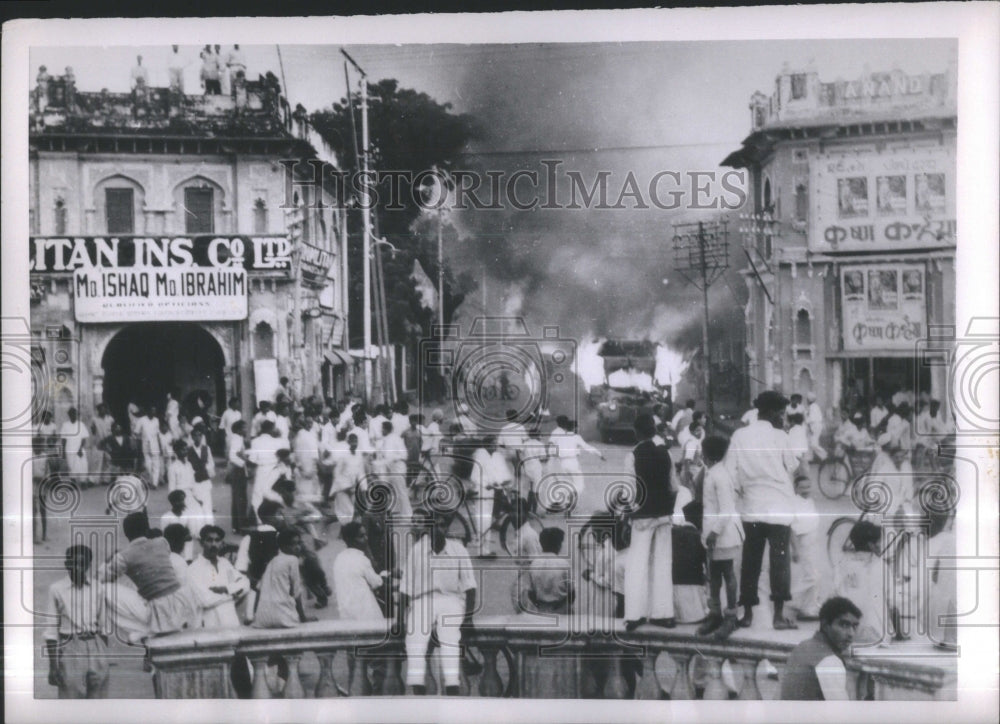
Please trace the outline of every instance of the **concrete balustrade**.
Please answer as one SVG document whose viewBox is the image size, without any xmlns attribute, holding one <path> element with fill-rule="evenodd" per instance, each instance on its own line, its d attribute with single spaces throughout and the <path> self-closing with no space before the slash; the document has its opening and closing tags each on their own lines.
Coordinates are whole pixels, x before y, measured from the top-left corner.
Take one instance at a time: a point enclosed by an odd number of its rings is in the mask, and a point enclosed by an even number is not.
<svg viewBox="0 0 1000 724">
<path fill-rule="evenodd" d="M 468 637 L 469 647 L 481 665 L 481 672 L 462 676 L 461 695 L 482 697 L 753 700 L 777 698 L 783 666 L 792 645 L 748 638 L 721 642 L 663 629 L 643 628 L 627 634 L 619 623 L 607 636 L 567 634 L 567 626 L 539 625 L 522 616 L 477 618 L 475 632 Z M 156 696 L 167 699 L 236 697 L 230 676 L 237 656 L 246 656 L 253 668 L 252 698 L 328 698 L 340 696 L 398 696 L 404 694 L 405 655 L 401 639 L 387 637 L 383 625 L 342 621 L 321 621 L 289 629 L 264 630 L 245 628 L 185 632 L 151 640 L 147 646 L 154 673 Z M 857 699 L 898 700 L 954 699 L 954 658 L 917 663 L 887 654 L 857 657 L 848 661 L 849 686 Z M 432 655 L 427 678 L 428 694 L 440 693 L 440 664 Z M 283 658 L 288 670 L 284 681 L 277 676 L 276 658 Z"/>
</svg>

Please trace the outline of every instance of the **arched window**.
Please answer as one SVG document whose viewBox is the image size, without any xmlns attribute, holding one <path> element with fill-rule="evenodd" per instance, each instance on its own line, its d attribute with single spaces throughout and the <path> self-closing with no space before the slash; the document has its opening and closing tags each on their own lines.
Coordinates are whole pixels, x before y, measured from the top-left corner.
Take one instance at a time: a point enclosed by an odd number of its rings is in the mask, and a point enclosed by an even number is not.
<svg viewBox="0 0 1000 724">
<path fill-rule="evenodd" d="M 218 184 L 202 176 L 198 176 L 183 181 L 175 187 L 173 193 L 174 207 L 177 211 L 175 224 L 178 231 L 182 230 L 186 234 L 194 235 L 215 233 L 223 230 L 223 205 L 225 192 Z"/>
<path fill-rule="evenodd" d="M 114 175 L 101 181 L 95 186 L 93 198 L 99 217 L 96 222 L 96 229 L 103 228 L 108 235 L 125 234 L 140 234 L 144 232 L 142 210 L 144 206 L 144 188 L 131 178 L 121 175 Z"/>
<path fill-rule="evenodd" d="M 770 179 L 765 179 L 762 204 L 763 204 L 763 211 L 770 211 L 772 207 L 772 193 Z"/>
<path fill-rule="evenodd" d="M 67 212 L 64 200 L 61 198 L 56 198 L 54 206 L 54 228 L 55 234 L 60 236 L 66 234 L 67 218 Z"/>
<path fill-rule="evenodd" d="M 804 308 L 800 308 L 796 314 L 795 329 L 795 336 L 796 344 L 801 345 L 812 345 L 812 326 L 811 317 L 809 311 Z"/>
<path fill-rule="evenodd" d="M 808 203 L 807 188 L 804 183 L 796 184 L 795 191 L 795 218 L 799 221 L 806 221 L 808 210 Z"/>
<path fill-rule="evenodd" d="M 254 327 L 253 334 L 253 347 L 255 359 L 272 359 L 275 357 L 274 352 L 274 333 L 272 328 L 267 322 L 260 322 Z"/>
<path fill-rule="evenodd" d="M 268 210 L 265 202 L 263 198 L 259 198 L 254 202 L 253 213 L 253 228 L 255 234 L 264 234 L 268 233 Z"/>
<path fill-rule="evenodd" d="M 810 371 L 806 368 L 802 368 L 799 372 L 796 386 L 796 390 L 803 394 L 805 394 L 813 391 L 813 379 Z"/>
</svg>

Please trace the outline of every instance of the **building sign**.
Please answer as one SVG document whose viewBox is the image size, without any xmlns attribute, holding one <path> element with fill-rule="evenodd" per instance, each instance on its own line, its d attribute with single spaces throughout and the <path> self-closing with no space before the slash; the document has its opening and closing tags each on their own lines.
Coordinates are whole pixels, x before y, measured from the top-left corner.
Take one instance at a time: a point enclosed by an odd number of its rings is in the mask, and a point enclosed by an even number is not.
<svg viewBox="0 0 1000 724">
<path fill-rule="evenodd" d="M 29 271 L 33 274 L 73 274 L 72 289 L 76 319 L 80 322 L 108 322 L 241 320 L 247 318 L 248 271 L 289 271 L 291 244 L 284 236 L 214 236 L 147 238 L 141 237 L 33 237 L 30 241 Z"/>
<path fill-rule="evenodd" d="M 925 270 L 923 265 L 891 264 L 843 266 L 841 272 L 841 289 L 844 348 L 848 351 L 909 349 L 913 350 L 917 341 L 926 335 L 926 305 Z"/>
<path fill-rule="evenodd" d="M 217 268 L 140 268 L 114 270 L 79 268 L 73 272 L 73 294 L 76 320 L 80 322 L 109 322 L 243 320 L 247 318 L 247 271 L 239 267 Z"/>
<path fill-rule="evenodd" d="M 148 238 L 131 236 L 113 237 L 31 237 L 29 253 L 29 271 L 33 273 L 51 273 L 70 272 L 80 268 L 101 268 L 105 269 L 195 267 L 216 268 L 241 268 L 251 271 L 287 271 L 291 269 L 291 243 L 286 236 L 266 235 L 244 236 L 210 236 Z"/>
<path fill-rule="evenodd" d="M 955 158 L 952 150 L 939 147 L 882 153 L 824 154 L 813 159 L 810 164 L 811 186 L 815 194 L 810 223 L 809 246 L 812 251 L 822 252 L 886 250 L 903 250 L 952 246 L 956 244 Z"/>
</svg>

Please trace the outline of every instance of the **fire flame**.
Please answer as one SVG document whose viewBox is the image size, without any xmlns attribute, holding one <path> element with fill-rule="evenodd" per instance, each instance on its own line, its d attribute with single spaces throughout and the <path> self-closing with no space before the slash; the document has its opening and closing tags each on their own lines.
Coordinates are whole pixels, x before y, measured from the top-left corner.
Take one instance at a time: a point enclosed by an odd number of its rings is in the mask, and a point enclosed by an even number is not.
<svg viewBox="0 0 1000 724">
<path fill-rule="evenodd" d="M 654 390 L 654 382 L 663 385 L 675 385 L 679 383 L 689 364 L 683 353 L 664 344 L 657 344 L 655 379 L 647 373 L 630 370 L 618 370 L 609 376 L 609 384 L 614 387 L 635 387 L 641 390 Z M 577 367 L 578 375 L 589 391 L 592 386 L 604 384 L 604 360 L 597 354 L 601 346 L 606 340 L 602 338 L 587 342 L 583 342 L 577 346 Z"/>
</svg>

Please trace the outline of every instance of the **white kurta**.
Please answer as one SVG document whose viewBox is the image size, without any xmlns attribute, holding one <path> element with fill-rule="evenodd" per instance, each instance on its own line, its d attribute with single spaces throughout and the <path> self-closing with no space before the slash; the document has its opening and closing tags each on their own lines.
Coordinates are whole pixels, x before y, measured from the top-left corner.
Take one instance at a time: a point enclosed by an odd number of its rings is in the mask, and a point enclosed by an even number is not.
<svg viewBox="0 0 1000 724">
<path fill-rule="evenodd" d="M 199 556 L 188 568 L 187 579 L 201 608 L 201 619 L 198 625 L 205 628 L 219 628 L 238 627 L 241 623 L 236 610 L 236 601 L 246 595 L 250 589 L 249 579 L 237 570 L 227 559 L 219 557 L 214 565 L 203 556 Z M 228 590 L 225 594 L 211 591 L 210 588 L 221 586 Z"/>
<path fill-rule="evenodd" d="M 67 420 L 60 428 L 59 434 L 65 442 L 65 457 L 69 473 L 73 477 L 83 479 L 89 474 L 89 469 L 86 445 L 89 435 L 87 428 L 82 421 L 72 422 Z"/>
<path fill-rule="evenodd" d="M 373 592 L 381 586 L 384 580 L 374 569 L 369 559 L 362 551 L 352 548 L 347 548 L 338 555 L 333 564 L 333 582 L 340 620 L 383 620 L 384 615 Z"/>
</svg>

